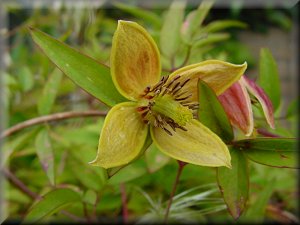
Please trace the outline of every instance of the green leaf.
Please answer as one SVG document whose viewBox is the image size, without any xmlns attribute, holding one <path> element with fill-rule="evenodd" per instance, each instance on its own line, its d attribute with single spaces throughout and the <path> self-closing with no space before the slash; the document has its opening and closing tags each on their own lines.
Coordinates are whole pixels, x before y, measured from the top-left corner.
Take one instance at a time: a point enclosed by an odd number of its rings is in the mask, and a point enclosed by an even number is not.
<svg viewBox="0 0 300 225">
<path fill-rule="evenodd" d="M 244 23 L 236 20 L 215 20 L 204 27 L 201 31 L 201 33 L 205 32 L 209 33 L 218 31 L 223 30 L 229 28 L 235 27 L 240 28 L 246 28 L 247 26 L 248 25 Z"/>
<path fill-rule="evenodd" d="M 52 185 L 55 185 L 55 171 L 54 164 L 55 164 L 54 160 L 54 156 L 52 147 L 48 132 L 45 128 L 37 134 L 35 142 L 36 152 L 43 169 L 46 173 L 49 180 Z"/>
<path fill-rule="evenodd" d="M 73 203 L 81 201 L 81 197 L 78 193 L 73 191 L 69 189 L 57 189 L 55 190 L 50 192 L 43 196 L 43 199 L 38 202 L 31 207 L 24 220 L 23 223 L 29 224 L 38 222 L 44 218 L 50 216 L 60 210 L 64 208 Z"/>
<path fill-rule="evenodd" d="M 145 153 L 145 158 L 147 165 L 147 167 L 150 173 L 154 173 L 156 171 L 160 169 L 164 166 L 169 162 L 170 158 L 164 154 L 156 147 L 154 143 L 152 143 Z"/>
<path fill-rule="evenodd" d="M 299 115 L 298 114 L 299 104 L 299 99 L 297 98 L 293 100 L 289 103 L 286 114 L 287 119 L 288 118 L 295 116 Z"/>
<path fill-rule="evenodd" d="M 62 76 L 62 72 L 57 69 L 55 69 L 50 75 L 50 76 L 43 90 L 42 96 L 39 98 L 38 103 L 38 111 L 40 115 L 45 115 L 50 113 L 54 103 L 57 93 L 61 80 Z"/>
<path fill-rule="evenodd" d="M 113 5 L 125 12 L 126 12 L 138 18 L 140 18 L 154 26 L 158 28 L 162 27 L 161 26 L 161 18 L 156 14 L 150 11 L 139 8 L 135 6 L 126 4 L 119 2 L 115 3 L 113 3 Z"/>
<path fill-rule="evenodd" d="M 230 35 L 226 33 L 216 33 L 214 34 L 208 34 L 208 36 L 206 37 L 201 38 L 193 43 L 193 47 L 200 47 L 208 45 L 214 43 L 226 40 L 227 39 L 231 36 Z"/>
<path fill-rule="evenodd" d="M 279 107 L 280 103 L 280 95 L 281 97 L 280 88 L 280 82 L 277 65 L 271 53 L 267 48 L 263 48 L 260 52 L 259 72 L 258 83 L 264 90 L 272 102 L 274 108 L 274 112 Z"/>
<path fill-rule="evenodd" d="M 249 189 L 249 176 L 248 165 L 247 161 L 242 152 L 237 149 L 232 148 L 230 152 L 231 154 L 231 159 L 232 169 L 224 168 L 226 167 L 221 167 L 217 168 L 217 178 L 220 190 L 223 196 L 225 202 L 230 213 L 234 219 L 238 219 L 244 211 L 248 197 Z"/>
<path fill-rule="evenodd" d="M 207 15 L 213 4 L 213 1 L 209 0 L 203 0 L 197 9 L 189 13 L 184 23 L 182 30 L 182 38 L 185 42 L 189 43 L 191 42 L 196 31 L 199 29 Z"/>
<path fill-rule="evenodd" d="M 199 79 L 198 85 L 199 97 L 199 101 L 198 118 L 201 123 L 210 129 L 219 136 L 225 141 L 230 142 L 234 137 L 232 128 L 228 118 L 222 106 L 213 90 L 203 81 Z"/>
<path fill-rule="evenodd" d="M 113 83 L 110 75 L 110 71 L 108 67 L 100 63 L 57 40 L 42 32 L 34 28 L 30 28 L 32 37 L 36 43 L 56 66 L 63 72 L 73 81 L 82 88 L 89 93 L 105 103 L 110 106 L 114 105 L 125 100 L 118 92 Z"/>
<path fill-rule="evenodd" d="M 246 222 L 250 221 L 255 224 L 262 223 L 264 219 L 265 211 L 270 198 L 274 190 L 274 184 L 276 181 L 275 179 L 269 180 L 271 179 L 267 179 L 264 186 L 263 185 L 263 190 L 260 190 L 257 197 L 255 202 L 248 207 L 244 217 L 242 218 L 241 216 L 242 221 Z"/>
<path fill-rule="evenodd" d="M 128 165 L 122 168 L 114 175 L 108 180 L 108 184 L 112 184 L 114 185 L 127 182 L 135 179 L 147 173 L 147 167 L 145 162 L 143 159 L 139 159 Z"/>
<path fill-rule="evenodd" d="M 32 73 L 28 67 L 26 66 L 22 67 L 17 71 L 17 76 L 23 92 L 26 92 L 32 89 L 34 84 L 34 81 Z"/>
<path fill-rule="evenodd" d="M 239 141 L 235 142 L 234 145 L 244 152 L 247 157 L 251 160 L 257 163 L 269 166 L 285 168 L 298 168 L 297 161 L 297 144 L 296 139 L 292 138 L 258 138 L 254 139 L 246 139 Z"/>
<path fill-rule="evenodd" d="M 180 30 L 182 23 L 184 15 L 185 3 L 185 1 L 180 1 L 177 0 L 173 1 L 169 9 L 166 13 L 160 35 L 160 47 L 163 55 L 164 55 L 169 58 L 173 58 L 178 49 L 180 42 Z"/>
</svg>

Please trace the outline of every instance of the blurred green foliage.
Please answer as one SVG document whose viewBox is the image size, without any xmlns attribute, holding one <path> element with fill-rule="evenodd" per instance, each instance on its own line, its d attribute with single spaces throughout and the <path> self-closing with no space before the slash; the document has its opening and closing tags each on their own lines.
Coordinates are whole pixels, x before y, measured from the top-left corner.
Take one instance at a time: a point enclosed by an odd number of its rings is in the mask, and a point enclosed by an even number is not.
<svg viewBox="0 0 300 225">
<path fill-rule="evenodd" d="M 62 7 L 56 8 L 35 8 L 25 9 L 17 5 L 8 9 L 9 21 L 9 29 L 6 35 L 9 42 L 7 55 L 8 65 L 4 78 L 5 86 L 5 104 L 3 110 L 9 117 L 7 123 L 8 127 L 38 116 L 57 112 L 91 110 L 107 110 L 108 107 L 79 88 L 65 76 L 60 73 L 34 44 L 28 32 L 28 25 L 37 28 L 63 41 L 100 62 L 109 65 L 109 58 L 112 36 L 117 24 L 117 19 L 133 20 L 144 26 L 161 46 L 163 54 L 162 62 L 165 73 L 176 67 L 180 67 L 184 63 L 189 64 L 212 58 L 224 59 L 234 63 L 248 62 L 251 66 L 256 66 L 247 46 L 237 40 L 235 34 L 238 29 L 254 26 L 255 22 L 247 23 L 252 20 L 233 21 L 252 13 L 241 10 L 232 12 L 233 16 L 222 22 L 224 18 L 216 16 L 218 11 L 194 7 L 188 7 L 186 11 L 176 12 L 177 25 L 162 19 L 170 17 L 172 12 L 158 8 L 150 9 L 118 3 L 108 8 L 103 7 L 95 8 Z M 104 119 L 100 118 L 80 118 L 42 124 L 22 130 L 6 139 L 2 151 L 4 163 L 14 175 L 24 183 L 28 189 L 40 196 L 45 195 L 45 201 L 39 204 L 50 212 L 43 222 L 57 221 L 62 220 L 80 222 L 98 221 L 103 222 L 120 222 L 122 207 L 119 184 L 126 182 L 129 218 L 134 221 L 160 221 L 175 178 L 176 162 L 159 153 L 155 147 L 150 148 L 145 155 L 130 165 L 122 169 L 109 179 L 105 169 L 92 167 L 87 164 L 96 154 L 99 135 Z M 183 172 L 177 192 L 182 194 L 174 203 L 170 218 L 177 222 L 190 218 L 189 222 L 233 222 L 227 211 L 220 192 L 216 191 L 216 169 L 187 165 Z M 286 212 L 296 213 L 297 200 L 296 172 L 292 170 L 268 167 L 251 162 L 249 166 L 250 186 L 249 203 L 242 221 L 246 221 L 250 218 L 258 221 L 269 220 L 282 222 L 282 218 L 276 218 L 270 210 L 265 213 L 266 206 L 271 204 Z M 11 182 L 7 182 L 5 192 L 7 220 L 22 219 L 36 201 L 23 192 Z M 297 100 L 290 103 L 285 118 L 276 120 L 276 130 L 272 132 L 285 137 L 293 137 L 297 135 Z M 200 18 L 198 25 L 186 35 L 185 43 L 181 40 L 179 23 L 183 23 L 183 17 L 192 11 Z M 259 13 L 273 23 L 278 24 L 285 29 L 290 27 L 290 20 L 285 11 L 271 11 L 267 9 Z M 60 193 L 61 199 L 53 203 L 51 195 L 58 188 L 66 188 L 68 193 Z M 171 27 L 176 34 L 178 39 L 164 40 L 159 37 L 169 32 Z M 34 210 L 26 217 L 42 218 L 45 212 Z M 205 195 L 210 196 L 202 203 L 194 200 Z M 264 120 L 257 120 L 257 126 L 266 127 Z M 258 108 L 254 115 L 262 117 Z M 62 210 L 58 207 L 69 206 Z M 203 14 L 209 13 L 206 19 Z"/>
</svg>

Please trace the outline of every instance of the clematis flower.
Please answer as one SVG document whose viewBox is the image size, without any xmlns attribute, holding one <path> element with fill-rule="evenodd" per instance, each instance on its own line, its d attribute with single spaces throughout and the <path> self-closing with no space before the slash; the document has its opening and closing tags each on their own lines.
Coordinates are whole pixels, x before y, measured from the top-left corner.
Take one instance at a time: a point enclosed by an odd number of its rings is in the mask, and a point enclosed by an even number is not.
<svg viewBox="0 0 300 225">
<path fill-rule="evenodd" d="M 272 103 L 262 88 L 260 87 L 253 81 L 244 76 L 242 76 L 239 81 L 235 83 L 222 94 L 218 97 L 221 103 L 233 126 L 234 126 L 240 129 L 244 132 L 246 136 L 250 136 L 252 134 L 254 127 L 253 114 L 251 105 L 251 101 L 250 97 L 248 93 L 249 92 L 256 98 L 261 105 L 267 122 L 271 128 L 275 128 L 274 122 L 273 109 Z"/>
<path fill-rule="evenodd" d="M 194 118 L 194 112 L 198 106 L 197 87 L 198 79 L 203 79 L 218 95 L 223 92 L 241 77 L 246 68 L 247 64 L 236 65 L 216 60 L 210 60 L 184 67 L 165 77 L 160 77 L 161 68 L 159 51 L 155 43 L 147 31 L 135 22 L 123 21 L 118 21 L 118 26 L 113 38 L 110 62 L 112 79 L 117 89 L 129 101 L 118 104 L 111 109 L 106 117 L 101 133 L 96 159 L 90 163 L 93 165 L 108 168 L 126 165 L 142 154 L 143 148 L 149 132 L 154 143 L 163 153 L 177 160 L 198 165 L 215 167 L 222 166 L 231 167 L 230 160 L 230 155 L 227 147 L 218 136 Z"/>
</svg>

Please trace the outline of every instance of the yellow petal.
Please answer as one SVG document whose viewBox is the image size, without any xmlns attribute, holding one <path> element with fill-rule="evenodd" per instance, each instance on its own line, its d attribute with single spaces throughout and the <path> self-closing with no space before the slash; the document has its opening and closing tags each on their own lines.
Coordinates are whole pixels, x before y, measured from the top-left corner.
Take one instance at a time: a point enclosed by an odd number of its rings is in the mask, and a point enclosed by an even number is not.
<svg viewBox="0 0 300 225">
<path fill-rule="evenodd" d="M 128 99 L 133 100 L 138 99 L 148 85 L 153 85 L 159 81 L 161 69 L 159 52 L 157 46 L 152 38 L 143 27 L 134 22 L 124 21 L 118 21 L 118 26 L 113 38 L 110 62 L 112 78 L 115 85 L 121 94 Z"/>
<path fill-rule="evenodd" d="M 244 64 L 238 65 L 233 64 L 222 61 L 216 60 L 209 60 L 199 63 L 190 65 L 177 70 L 170 75 L 171 78 L 181 74 L 180 80 L 185 80 L 189 78 L 191 79 L 182 89 L 183 92 L 188 91 L 194 95 L 190 99 L 194 101 L 198 101 L 198 95 L 197 84 L 199 78 L 205 81 L 215 92 L 218 96 L 222 93 L 235 82 L 238 81 L 243 74 L 247 67 L 246 61 Z"/>
<path fill-rule="evenodd" d="M 98 166 L 105 168 L 109 168 L 124 165 L 129 163 L 137 157 L 142 149 L 147 136 L 148 130 L 148 126 L 143 123 L 139 114 L 136 109 L 136 104 L 132 102 L 125 102 L 117 105 L 112 108 L 109 112 L 105 120 L 101 133 L 99 143 L 97 156 L 95 160 L 89 163 L 93 165 Z"/>
<path fill-rule="evenodd" d="M 231 160 L 229 151 L 227 147 L 218 136 L 198 121 L 194 119 L 184 127 L 188 130 L 186 132 L 177 128 L 176 132 L 172 132 L 172 136 L 166 133 L 163 129 L 159 128 L 151 127 L 151 135 L 153 140 L 156 145 L 162 152 L 171 157 L 181 161 L 203 166 L 208 166 L 212 167 L 225 166 L 231 168 L 230 160 Z"/>
</svg>

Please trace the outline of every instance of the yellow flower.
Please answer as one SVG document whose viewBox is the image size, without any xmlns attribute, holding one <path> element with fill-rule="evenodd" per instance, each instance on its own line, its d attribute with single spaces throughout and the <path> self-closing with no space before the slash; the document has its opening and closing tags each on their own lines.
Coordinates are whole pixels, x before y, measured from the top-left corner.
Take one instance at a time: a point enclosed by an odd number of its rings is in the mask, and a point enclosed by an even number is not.
<svg viewBox="0 0 300 225">
<path fill-rule="evenodd" d="M 100 137 L 97 157 L 91 164 L 97 166 L 108 168 L 126 165 L 142 154 L 142 150 L 149 132 L 154 143 L 163 153 L 177 160 L 198 165 L 215 167 L 222 166 L 231 167 L 230 162 L 231 158 L 227 147 L 218 136 L 194 118 L 194 112 L 197 108 L 198 102 L 198 92 L 197 87 L 198 79 L 202 79 L 219 95 L 239 79 L 246 69 L 246 64 L 236 65 L 216 60 L 210 60 L 184 67 L 165 77 L 160 77 L 161 69 L 159 52 L 157 46 L 147 31 L 135 22 L 119 21 L 118 26 L 113 38 L 111 57 L 110 61 L 112 79 L 119 92 L 130 101 L 121 103 L 113 107 L 107 115 Z"/>
</svg>

